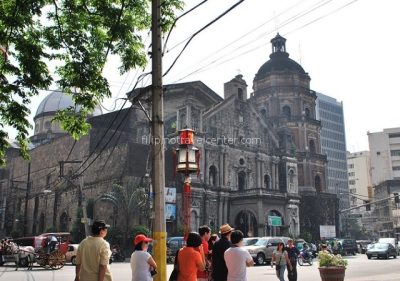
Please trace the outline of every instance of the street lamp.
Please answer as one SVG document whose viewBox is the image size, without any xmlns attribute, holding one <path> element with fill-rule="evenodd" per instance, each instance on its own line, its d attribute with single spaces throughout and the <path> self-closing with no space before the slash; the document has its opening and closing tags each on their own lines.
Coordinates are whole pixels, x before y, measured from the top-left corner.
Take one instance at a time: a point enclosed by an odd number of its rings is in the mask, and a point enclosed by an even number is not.
<svg viewBox="0 0 400 281">
<path fill-rule="evenodd" d="M 200 154 L 199 149 L 193 146 L 194 140 L 194 131 L 191 129 L 184 129 L 179 131 L 179 148 L 176 149 L 177 159 L 176 172 L 182 173 L 185 177 L 183 191 L 183 206 L 184 222 L 183 220 L 184 228 L 184 235 L 186 239 L 190 231 L 191 213 L 191 183 L 190 174 L 195 172 L 199 173 L 199 164 Z"/>
</svg>

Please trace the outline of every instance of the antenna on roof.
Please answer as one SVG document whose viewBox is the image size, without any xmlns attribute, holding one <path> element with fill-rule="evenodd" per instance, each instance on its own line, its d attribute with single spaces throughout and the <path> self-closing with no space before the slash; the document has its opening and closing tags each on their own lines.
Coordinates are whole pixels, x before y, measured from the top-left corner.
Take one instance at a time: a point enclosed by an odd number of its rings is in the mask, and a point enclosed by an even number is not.
<svg viewBox="0 0 400 281">
<path fill-rule="evenodd" d="M 298 49 L 299 53 L 299 64 L 302 65 L 302 54 L 301 47 L 301 43 L 299 43 L 298 47 L 299 51 Z"/>
<path fill-rule="evenodd" d="M 278 33 L 279 31 L 279 16 L 276 15 L 276 11 L 274 9 L 273 14 L 273 16 L 275 28 L 275 33 Z"/>
</svg>

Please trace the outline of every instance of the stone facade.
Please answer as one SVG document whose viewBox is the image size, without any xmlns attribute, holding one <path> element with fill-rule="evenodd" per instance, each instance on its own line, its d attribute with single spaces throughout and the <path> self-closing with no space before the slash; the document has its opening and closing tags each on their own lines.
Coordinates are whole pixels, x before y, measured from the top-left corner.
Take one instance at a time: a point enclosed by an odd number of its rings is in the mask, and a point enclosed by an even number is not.
<svg viewBox="0 0 400 281">
<path fill-rule="evenodd" d="M 224 84 L 224 99 L 199 81 L 165 86 L 164 99 L 164 117 L 166 144 L 166 187 L 176 187 L 177 193 L 176 205 L 177 214 L 175 219 L 167 220 L 167 229 L 170 235 L 178 233 L 183 220 L 182 205 L 183 176 L 174 174 L 173 150 L 177 147 L 176 137 L 178 130 L 188 127 L 196 130 L 195 146 L 201 151 L 200 174 L 192 177 L 192 230 L 203 224 L 208 224 L 215 228 L 226 222 L 243 231 L 246 236 L 295 235 L 310 232 L 314 239 L 319 239 L 318 224 L 335 224 L 336 200 L 334 196 L 326 194 L 326 156 L 320 153 L 320 122 L 315 119 L 315 94 L 309 87 L 310 78 L 297 63 L 288 58 L 285 47 L 285 39 L 279 36 L 272 40 L 273 50 L 269 61 L 264 64 L 255 76 L 253 93 L 249 94 L 246 82 L 240 74 Z M 90 120 L 92 127 L 90 134 L 75 143 L 69 136 L 60 136 L 31 150 L 31 188 L 27 197 L 15 188 L 16 180 L 27 181 L 27 163 L 17 156 L 10 154 L 7 167 L 2 170 L 1 186 L 7 212 L 4 221 L 7 234 L 18 228 L 17 216 L 24 215 L 24 204 L 28 201 L 27 229 L 25 234 L 37 234 L 52 226 L 60 230 L 71 230 L 80 203 L 77 178 L 71 182 L 58 179 L 59 161 L 89 159 L 80 170 L 88 166 L 83 175 L 85 199 L 92 199 L 94 203 L 92 218 L 105 218 L 114 225 L 120 225 L 122 221 L 117 206 L 108 205 L 97 198 L 111 189 L 113 183 L 125 184 L 132 179 L 152 190 L 146 178 L 150 172 L 149 145 L 151 141 L 149 121 L 141 110 L 133 108 L 93 117 Z M 151 214 L 144 218 L 139 212 L 132 220 L 131 224 L 148 223 Z M 66 164 L 64 173 L 76 174 L 80 164 Z M 281 217 L 281 226 L 273 226 L 270 222 L 271 216 Z M 117 129 L 106 130 L 113 119 L 115 123 L 122 125 Z M 68 154 L 73 145 L 72 153 Z"/>
</svg>

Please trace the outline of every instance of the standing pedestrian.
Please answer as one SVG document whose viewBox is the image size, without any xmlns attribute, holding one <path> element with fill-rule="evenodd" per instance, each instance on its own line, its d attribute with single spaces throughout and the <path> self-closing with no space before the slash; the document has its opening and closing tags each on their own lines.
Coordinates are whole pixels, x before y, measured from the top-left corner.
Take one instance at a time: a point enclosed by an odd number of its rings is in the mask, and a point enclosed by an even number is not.
<svg viewBox="0 0 400 281">
<path fill-rule="evenodd" d="M 111 252 L 109 243 L 103 239 L 107 234 L 107 229 L 110 227 L 102 220 L 98 220 L 93 223 L 91 231 L 92 231 L 92 235 L 84 239 L 80 244 L 77 251 L 76 262 L 76 274 L 75 281 L 112 281 L 112 276 L 109 265 L 109 260 L 111 256 Z"/>
<path fill-rule="evenodd" d="M 244 234 L 239 230 L 234 230 L 231 234 L 231 240 L 232 246 L 224 252 L 224 257 L 228 271 L 227 281 L 247 281 L 246 272 L 246 268 L 254 265 L 253 259 L 247 250 L 243 249 L 243 242 Z"/>
<path fill-rule="evenodd" d="M 149 244 L 153 240 L 149 238 L 142 234 L 140 234 L 135 237 L 134 242 L 134 252 L 132 253 L 130 261 L 132 273 L 132 281 L 151 281 L 153 280 L 151 272 L 156 273 L 157 266 L 154 260 L 148 251 Z"/>
<path fill-rule="evenodd" d="M 186 246 L 179 250 L 177 257 L 178 257 L 178 266 L 179 270 L 178 277 L 178 281 L 197 281 L 197 270 L 204 271 L 205 269 L 205 258 L 203 249 L 201 236 L 195 232 L 190 232 L 186 242 Z"/>
<path fill-rule="evenodd" d="M 218 281 L 227 281 L 228 270 L 224 259 L 224 255 L 225 251 L 231 247 L 230 237 L 233 230 L 234 230 L 229 224 L 225 224 L 220 227 L 221 240 L 220 238 L 213 246 L 212 270 L 213 268 L 212 274 L 213 280 Z"/>
<path fill-rule="evenodd" d="M 291 238 L 290 240 L 289 238 L 288 243 L 286 250 L 288 254 L 289 259 L 292 266 L 292 267 L 291 271 L 289 267 L 288 272 L 288 280 L 291 281 L 297 281 L 297 259 L 300 258 L 301 258 L 300 253 L 300 251 L 295 247 L 294 242 Z"/>
<path fill-rule="evenodd" d="M 288 266 L 290 271 L 293 269 L 286 251 L 284 248 L 284 244 L 285 243 L 281 242 L 277 244 L 277 248 L 278 249 L 274 250 L 272 257 L 271 266 L 272 268 L 274 263 L 275 263 L 276 274 L 278 278 L 279 281 L 285 281 L 284 278 L 284 274 L 286 266 L 287 265 Z"/>
<path fill-rule="evenodd" d="M 200 235 L 202 239 L 202 243 L 205 259 L 206 266 L 206 270 L 200 271 L 200 269 L 197 273 L 197 280 L 200 281 L 208 281 L 208 270 L 209 266 L 208 255 L 209 255 L 208 242 L 211 236 L 211 229 L 206 225 L 202 225 L 204 226 L 200 226 L 199 231 L 199 235 Z"/>
</svg>

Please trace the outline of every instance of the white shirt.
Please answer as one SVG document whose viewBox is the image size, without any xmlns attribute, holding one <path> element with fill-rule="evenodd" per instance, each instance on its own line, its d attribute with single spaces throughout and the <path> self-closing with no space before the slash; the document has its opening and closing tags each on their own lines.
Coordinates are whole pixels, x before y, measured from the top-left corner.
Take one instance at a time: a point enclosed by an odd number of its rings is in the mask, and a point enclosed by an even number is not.
<svg viewBox="0 0 400 281">
<path fill-rule="evenodd" d="M 136 251 L 132 253 L 130 261 L 132 272 L 132 281 L 151 281 L 153 280 L 150 273 L 150 266 L 148 263 L 148 261 L 151 256 L 147 251 Z"/>
<path fill-rule="evenodd" d="M 224 256 L 225 262 L 228 269 L 228 274 L 227 281 L 247 281 L 246 272 L 246 266 L 247 268 L 246 262 L 254 261 L 248 251 L 240 247 L 231 247 L 225 251 Z"/>
</svg>

